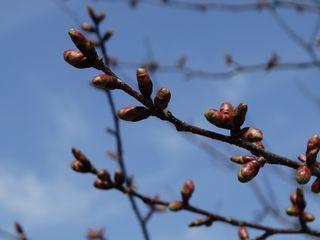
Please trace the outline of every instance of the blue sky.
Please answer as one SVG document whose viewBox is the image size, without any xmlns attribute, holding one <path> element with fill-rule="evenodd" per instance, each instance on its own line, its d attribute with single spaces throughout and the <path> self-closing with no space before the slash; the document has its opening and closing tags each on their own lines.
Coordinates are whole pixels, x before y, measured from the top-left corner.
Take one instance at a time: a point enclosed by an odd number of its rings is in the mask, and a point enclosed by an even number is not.
<svg viewBox="0 0 320 240">
<path fill-rule="evenodd" d="M 114 140 L 103 131 L 112 124 L 105 96 L 89 86 L 88 82 L 97 72 L 93 70 L 80 70 L 69 67 L 62 59 L 63 50 L 74 48 L 66 33 L 75 23 L 51 1 L 47 0 L 4 0 L 0 12 L 1 69 L 0 94 L 1 127 L 0 162 L 0 227 L 11 230 L 13 221 L 18 220 L 22 222 L 31 239 L 84 239 L 86 228 L 104 226 L 110 239 L 141 239 L 140 231 L 126 199 L 117 192 L 102 192 L 92 188 L 93 177 L 76 174 L 70 170 L 69 165 L 72 159 L 69 149 L 73 146 L 83 149 L 97 166 L 115 170 L 115 163 L 106 157 L 105 151 L 114 147 Z M 309 57 L 288 38 L 266 12 L 240 13 L 236 14 L 217 12 L 202 13 L 165 8 L 159 8 L 142 5 L 134 11 L 122 4 L 95 4 L 95 9 L 103 9 L 107 11 L 106 29 L 113 29 L 115 33 L 108 47 L 110 53 L 120 59 L 130 61 L 144 61 L 148 56 L 145 46 L 145 38 L 150 39 L 155 59 L 161 63 L 172 64 L 182 55 L 188 56 L 188 65 L 198 69 L 213 70 L 225 70 L 223 55 L 229 51 L 239 62 L 248 64 L 265 61 L 274 50 L 281 56 L 280 61 L 305 60 Z M 187 82 L 180 74 L 156 74 L 157 85 L 168 87 L 173 94 L 169 109 L 180 118 L 206 128 L 224 132 L 208 124 L 203 116 L 203 112 L 212 107 L 218 107 L 222 101 L 229 101 L 236 105 L 241 101 L 249 104 L 249 123 L 263 130 L 267 144 L 272 151 L 294 158 L 305 151 L 306 142 L 311 135 L 319 132 L 319 109 L 301 93 L 297 83 L 302 83 L 314 94 L 319 96 L 319 70 L 303 70 L 238 75 L 230 80 L 205 80 L 195 78 Z M 135 123 L 122 123 L 126 162 L 130 173 L 134 175 L 140 191 L 150 194 L 159 193 L 164 199 L 177 199 L 182 183 L 189 178 L 193 179 L 197 188 L 193 201 L 198 205 L 224 215 L 231 215 L 241 219 L 252 220 L 254 214 L 260 207 L 248 184 L 239 184 L 236 179 L 237 169 L 227 172 L 212 163 L 212 157 L 191 143 L 185 135 L 176 132 L 174 128 L 156 119 Z M 236 229 L 217 223 L 212 228 L 187 229 L 187 224 L 198 217 L 187 213 L 164 213 L 151 220 L 149 228 L 154 240 L 173 239 L 236 239 Z M 289 205 L 288 195 L 296 188 L 271 174 L 277 166 L 266 166 L 254 181 L 266 189 L 264 178 L 269 177 L 276 194 L 279 206 L 283 209 Z M 282 13 L 303 36 L 308 36 L 314 22 L 314 15 Z M 87 2 L 70 0 L 68 4 L 82 21 L 88 21 L 85 7 Z M 229 156 L 241 152 L 237 148 L 205 140 Z M 116 91 L 115 96 L 117 107 L 129 104 L 136 104 L 134 100 Z M 124 77 L 129 76 L 128 82 L 134 86 L 134 70 L 120 69 L 119 74 Z M 318 196 L 308 195 L 311 209 L 319 212 Z M 267 218 L 263 223 L 275 224 L 272 219 Z M 311 226 L 320 227 L 319 221 Z M 272 239 L 286 239 L 281 236 Z"/>
</svg>

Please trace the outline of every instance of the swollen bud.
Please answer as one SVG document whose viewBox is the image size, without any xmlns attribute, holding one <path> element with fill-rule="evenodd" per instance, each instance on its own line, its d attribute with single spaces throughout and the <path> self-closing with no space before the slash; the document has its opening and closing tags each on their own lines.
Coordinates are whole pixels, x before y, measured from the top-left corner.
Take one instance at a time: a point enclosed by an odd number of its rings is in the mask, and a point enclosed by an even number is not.
<svg viewBox="0 0 320 240">
<path fill-rule="evenodd" d="M 301 166 L 297 169 L 296 174 L 296 179 L 299 184 L 304 184 L 308 183 L 312 175 L 311 170 L 310 171 L 309 167 L 305 166 Z"/>
<path fill-rule="evenodd" d="M 246 140 L 252 142 L 258 142 L 262 140 L 263 138 L 263 134 L 261 130 L 251 127 L 246 127 L 248 128 L 244 128 L 241 132 L 241 137 Z"/>
<path fill-rule="evenodd" d="M 208 227 L 212 225 L 213 223 L 213 219 L 208 217 L 207 217 L 203 219 L 197 219 L 190 223 L 189 226 L 190 227 L 195 227 L 206 226 Z"/>
<path fill-rule="evenodd" d="M 121 170 L 117 170 L 114 175 L 114 180 L 116 185 L 117 184 L 119 186 L 123 185 L 125 182 L 125 177 L 122 171 Z"/>
<path fill-rule="evenodd" d="M 260 164 L 258 160 L 254 160 L 247 163 L 239 170 L 238 175 L 238 180 L 243 183 L 247 182 L 253 179 L 258 173 L 260 168 Z"/>
<path fill-rule="evenodd" d="M 81 51 L 77 50 L 66 50 L 64 53 L 64 60 L 71 65 L 77 68 L 81 69 L 85 68 L 89 68 L 92 66 L 89 62 L 87 58 L 85 57 Z"/>
<path fill-rule="evenodd" d="M 240 227 L 238 231 L 238 235 L 241 240 L 249 240 L 249 236 L 248 232 L 245 227 Z"/>
<path fill-rule="evenodd" d="M 215 109 L 210 109 L 204 113 L 205 116 L 208 121 L 218 127 L 226 129 L 232 129 L 233 125 L 232 124 L 232 116 L 228 114 L 225 114 Z"/>
<path fill-rule="evenodd" d="M 144 97 L 150 98 L 153 89 L 153 85 L 152 81 L 148 72 L 145 68 L 139 68 L 136 75 L 137 77 L 138 86 L 141 93 Z"/>
<path fill-rule="evenodd" d="M 110 182 L 106 182 L 101 180 L 101 179 L 97 179 L 93 182 L 95 183 L 93 184 L 95 188 L 103 190 L 108 190 L 113 188 L 113 184 Z"/>
<path fill-rule="evenodd" d="M 303 220 L 307 222 L 311 222 L 315 220 L 315 216 L 312 214 L 308 212 L 303 212 L 301 217 L 302 217 Z"/>
<path fill-rule="evenodd" d="M 234 109 L 231 103 L 227 102 L 225 102 L 221 104 L 220 108 L 220 112 L 224 114 L 229 114 L 227 115 L 233 116 L 234 112 Z"/>
<path fill-rule="evenodd" d="M 98 55 L 95 49 L 95 44 L 86 37 L 80 32 L 74 29 L 70 29 L 68 33 L 71 38 L 73 42 L 76 46 L 87 58 L 92 59 L 98 59 Z"/>
<path fill-rule="evenodd" d="M 320 178 L 318 177 L 313 183 L 311 187 L 312 192 L 315 193 L 320 193 Z"/>
<path fill-rule="evenodd" d="M 231 157 L 231 161 L 236 163 L 239 164 L 244 164 L 254 160 L 256 160 L 258 159 L 254 156 L 247 156 L 235 155 Z"/>
<path fill-rule="evenodd" d="M 81 173 L 86 173 L 91 172 L 91 166 L 90 164 L 86 164 L 78 160 L 74 160 L 71 164 L 71 168 L 75 171 Z"/>
<path fill-rule="evenodd" d="M 318 135 L 314 134 L 308 141 L 307 146 L 307 150 L 316 148 L 320 149 L 320 137 Z"/>
<path fill-rule="evenodd" d="M 147 118 L 150 116 L 150 112 L 147 108 L 140 106 L 133 106 L 129 105 L 120 109 L 117 114 L 119 118 L 126 121 L 130 121 L 134 122 L 146 119 Z"/>
<path fill-rule="evenodd" d="M 86 22 L 81 25 L 81 29 L 87 32 L 95 32 L 95 28 L 89 23 Z"/>
<path fill-rule="evenodd" d="M 161 88 L 157 93 L 154 99 L 154 102 L 157 107 L 163 110 L 163 109 L 167 108 L 168 105 L 171 98 L 171 94 L 168 88 Z"/>
<path fill-rule="evenodd" d="M 247 104 L 243 103 L 240 103 L 236 108 L 234 111 L 234 115 L 233 122 L 235 128 L 240 128 L 243 124 L 245 120 L 248 108 Z"/>
<path fill-rule="evenodd" d="M 77 160 L 84 164 L 90 164 L 90 162 L 88 158 L 86 156 L 81 150 L 76 148 L 72 148 L 72 153 L 73 155 L 76 159 Z"/>
<path fill-rule="evenodd" d="M 187 180 L 184 184 L 181 191 L 181 195 L 184 202 L 188 202 L 190 198 L 191 198 L 193 193 L 195 189 L 195 188 L 194 184 L 192 180 Z"/>
<path fill-rule="evenodd" d="M 291 207 L 286 208 L 286 210 L 285 210 L 287 215 L 292 216 L 297 216 L 301 213 L 300 212 L 298 208 L 294 206 L 289 206 Z"/>
<path fill-rule="evenodd" d="M 111 182 L 111 178 L 109 172 L 105 169 L 100 169 L 99 171 L 98 169 L 97 176 L 100 180 L 101 180 L 105 182 Z"/>
<path fill-rule="evenodd" d="M 177 212 L 175 211 L 179 211 L 183 209 L 183 202 L 181 201 L 173 201 L 175 202 L 171 202 L 168 207 L 170 211 Z"/>
<path fill-rule="evenodd" d="M 102 74 L 95 76 L 91 81 L 91 83 L 94 87 L 99 88 L 105 90 L 113 90 L 119 87 L 120 84 L 120 80 L 113 76 L 108 75 L 104 74 Z"/>
</svg>

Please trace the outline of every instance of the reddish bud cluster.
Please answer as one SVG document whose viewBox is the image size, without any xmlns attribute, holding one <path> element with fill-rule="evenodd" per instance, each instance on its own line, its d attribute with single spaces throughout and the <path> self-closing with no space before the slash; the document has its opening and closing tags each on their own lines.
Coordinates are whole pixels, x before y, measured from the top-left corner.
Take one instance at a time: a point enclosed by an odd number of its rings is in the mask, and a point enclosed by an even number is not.
<svg viewBox="0 0 320 240">
<path fill-rule="evenodd" d="M 81 173 L 88 173 L 93 171 L 93 166 L 92 166 L 90 161 L 89 160 L 82 151 L 76 148 L 72 148 L 72 152 L 75 159 L 71 164 L 71 168 L 75 171 Z"/>
<path fill-rule="evenodd" d="M 239 104 L 234 110 L 233 106 L 230 103 L 226 102 L 221 104 L 220 109 L 221 110 L 211 109 L 209 110 L 204 114 L 207 120 L 211 123 L 218 127 L 231 130 L 235 130 L 238 131 L 242 125 L 244 123 L 247 111 L 247 105 L 243 103 Z"/>
<path fill-rule="evenodd" d="M 287 208 L 286 207 L 286 211 L 287 215 L 292 216 L 298 217 L 302 219 L 302 220 L 306 222 L 310 222 L 315 220 L 315 218 L 311 213 L 307 212 L 304 211 L 306 207 L 306 201 L 305 201 L 303 192 L 301 188 L 297 188 L 296 192 L 292 193 L 290 196 L 290 200 L 292 204 L 293 205 Z"/>
<path fill-rule="evenodd" d="M 121 188 L 125 182 L 125 177 L 122 171 L 121 170 L 117 170 L 114 174 L 113 181 L 108 171 L 105 169 L 101 169 L 97 171 L 97 178 L 94 182 L 93 184 L 94 186 L 95 187 L 102 190 L 108 190 L 116 187 Z"/>
<path fill-rule="evenodd" d="M 319 152 L 320 148 L 320 138 L 318 135 L 314 135 L 308 140 L 307 145 L 307 149 L 305 154 L 301 154 L 298 158 L 300 161 L 304 163 L 305 164 L 301 166 L 297 169 L 296 174 L 296 179 L 299 184 L 307 184 L 311 178 L 312 176 L 312 168 L 315 168 L 320 169 L 320 164 L 317 160 L 317 156 Z M 320 193 L 320 178 L 318 177 L 313 183 L 311 187 L 311 190 L 315 193 Z"/>
</svg>

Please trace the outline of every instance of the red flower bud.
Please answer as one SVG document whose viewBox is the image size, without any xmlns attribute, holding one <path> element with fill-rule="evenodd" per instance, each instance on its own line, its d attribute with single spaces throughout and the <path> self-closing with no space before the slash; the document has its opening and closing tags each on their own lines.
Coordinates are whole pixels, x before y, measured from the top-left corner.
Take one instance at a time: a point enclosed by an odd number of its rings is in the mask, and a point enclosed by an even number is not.
<svg viewBox="0 0 320 240">
<path fill-rule="evenodd" d="M 317 157 L 319 150 L 318 148 L 311 148 L 313 149 L 308 149 L 306 152 L 306 161 L 307 165 L 311 165 L 316 162 Z"/>
<path fill-rule="evenodd" d="M 204 114 L 207 120 L 212 124 L 220 128 L 228 129 L 232 129 L 233 125 L 232 124 L 232 116 L 228 115 L 230 114 L 225 114 L 215 109 L 211 109 L 204 113 Z"/>
<path fill-rule="evenodd" d="M 226 102 L 225 102 L 221 104 L 220 108 L 220 112 L 224 114 L 229 114 L 227 115 L 233 116 L 234 112 L 234 109 L 232 105 L 230 104 L 232 103 Z"/>
<path fill-rule="evenodd" d="M 238 231 L 238 235 L 241 240 L 249 240 L 249 236 L 248 232 L 245 227 L 240 227 Z"/>
<path fill-rule="evenodd" d="M 90 164 L 90 162 L 88 158 L 86 156 L 81 150 L 76 148 L 72 148 L 72 153 L 73 155 L 76 159 L 77 160 L 84 164 Z"/>
<path fill-rule="evenodd" d="M 295 206 L 291 206 L 287 208 L 285 209 L 287 210 L 285 210 L 287 214 L 287 215 L 292 216 L 298 216 L 300 214 L 300 210 Z"/>
<path fill-rule="evenodd" d="M 95 183 L 93 184 L 95 188 L 103 190 L 108 190 L 113 188 L 114 187 L 112 183 L 111 182 L 107 182 L 100 180 L 102 179 L 97 179 L 93 182 Z"/>
<path fill-rule="evenodd" d="M 313 183 L 311 187 L 312 192 L 315 193 L 320 193 L 320 178 L 318 177 Z"/>
<path fill-rule="evenodd" d="M 308 183 L 312 175 L 311 170 L 310 171 L 309 167 L 305 166 L 301 166 L 297 169 L 296 174 L 296 179 L 299 184 L 304 184 Z"/>
<path fill-rule="evenodd" d="M 137 76 L 137 80 L 139 88 L 139 89 L 141 93 L 144 97 L 150 98 L 150 97 L 152 93 L 153 88 L 153 84 L 149 74 L 146 69 L 142 68 L 138 68 L 136 76 Z"/>
<path fill-rule="evenodd" d="M 245 120 L 248 107 L 247 106 L 245 103 L 241 103 L 235 108 L 234 113 L 233 123 L 235 128 L 240 128 L 243 124 Z"/>
<path fill-rule="evenodd" d="M 239 164 L 244 164 L 254 160 L 257 160 L 257 157 L 253 156 L 247 156 L 235 155 L 231 157 L 231 161 Z"/>
<path fill-rule="evenodd" d="M 109 172 L 105 169 L 100 169 L 99 171 L 98 169 L 97 176 L 98 178 L 103 181 L 107 182 L 111 182 L 111 178 Z"/>
<path fill-rule="evenodd" d="M 90 164 L 86 164 L 78 160 L 74 160 L 71 164 L 71 168 L 75 171 L 81 173 L 86 173 L 91 172 L 91 166 Z"/>
<path fill-rule="evenodd" d="M 315 220 L 315 216 L 312 214 L 308 212 L 303 212 L 301 218 L 302 216 L 302 219 L 306 222 L 311 222 Z"/>
<path fill-rule="evenodd" d="M 168 105 L 171 98 L 171 94 L 168 88 L 161 88 L 157 93 L 154 99 L 154 102 L 157 107 L 163 110 L 163 109 L 167 108 Z"/>
<path fill-rule="evenodd" d="M 71 65 L 77 68 L 81 69 L 85 68 L 89 68 L 92 67 L 92 66 L 88 60 L 83 54 L 83 53 L 78 50 L 66 50 L 64 53 L 64 60 Z"/>
<path fill-rule="evenodd" d="M 192 180 L 187 180 L 184 184 L 181 191 L 182 198 L 184 202 L 188 202 L 190 198 L 191 198 L 193 193 L 195 189 L 195 188 L 194 184 Z"/>
<path fill-rule="evenodd" d="M 320 149 L 320 137 L 318 135 L 314 134 L 308 141 L 307 146 L 307 150 L 316 148 Z"/>
<path fill-rule="evenodd" d="M 256 160 L 253 160 L 243 165 L 243 167 L 239 170 L 238 175 L 238 180 L 243 183 L 247 182 L 253 179 L 258 174 L 260 167 L 260 162 Z"/>
<path fill-rule="evenodd" d="M 98 59 L 98 55 L 95 49 L 94 43 L 91 41 L 80 32 L 74 29 L 72 29 L 68 31 L 69 35 L 76 46 L 88 59 L 94 59 L 94 60 Z"/>
<path fill-rule="evenodd" d="M 246 140 L 252 142 L 260 142 L 263 138 L 263 134 L 261 130 L 255 128 L 249 127 L 248 128 L 244 128 L 241 132 L 241 137 Z"/>
<path fill-rule="evenodd" d="M 91 84 L 96 87 L 105 90 L 113 90 L 118 88 L 121 82 L 120 81 L 120 80 L 115 77 L 109 75 L 103 74 L 101 74 L 96 76 L 91 80 Z"/>
<path fill-rule="evenodd" d="M 183 202 L 181 201 L 173 201 L 175 202 L 171 202 L 168 207 L 170 211 L 177 212 L 175 211 L 179 211 L 183 209 Z"/>
<path fill-rule="evenodd" d="M 137 121 L 143 120 L 149 117 L 150 116 L 150 112 L 147 108 L 140 106 L 133 106 L 129 105 L 120 109 L 118 112 L 118 117 L 123 120 L 128 121 L 136 122 Z"/>
<path fill-rule="evenodd" d="M 117 170 L 114 175 L 114 180 L 116 184 L 120 186 L 124 184 L 125 182 L 125 177 L 122 171 L 121 170 Z"/>
</svg>

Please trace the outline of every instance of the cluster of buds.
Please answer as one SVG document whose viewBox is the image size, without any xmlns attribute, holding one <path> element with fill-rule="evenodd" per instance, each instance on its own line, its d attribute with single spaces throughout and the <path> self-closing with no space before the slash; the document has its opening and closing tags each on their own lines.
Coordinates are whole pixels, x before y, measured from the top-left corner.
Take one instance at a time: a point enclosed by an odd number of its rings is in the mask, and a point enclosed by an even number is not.
<svg viewBox="0 0 320 240">
<path fill-rule="evenodd" d="M 235 108 L 230 104 L 232 103 L 225 102 L 220 105 L 220 110 L 212 109 L 209 110 L 204 114 L 207 120 L 211 123 L 220 128 L 228 129 L 229 130 L 238 132 L 243 124 L 244 123 L 247 111 L 247 105 L 243 103 L 241 103 Z"/>
<path fill-rule="evenodd" d="M 301 166 L 297 169 L 296 174 L 296 179 L 299 184 L 307 184 L 311 178 L 312 176 L 312 168 L 315 168 L 320 169 L 320 165 L 317 161 L 317 156 L 319 152 L 320 148 L 320 138 L 318 135 L 314 135 L 308 140 L 306 154 L 301 154 L 298 158 L 304 165 Z M 320 178 L 318 177 L 313 183 L 311 189 L 314 193 L 319 193 L 320 191 Z"/>
<path fill-rule="evenodd" d="M 305 201 L 303 192 L 301 188 L 297 188 L 297 190 L 293 193 L 290 196 L 290 200 L 292 204 L 293 205 L 287 208 L 286 209 L 286 213 L 290 216 L 298 217 L 302 219 L 305 222 L 311 222 L 315 220 L 315 219 L 314 215 L 310 213 L 305 211 L 306 205 L 306 201 Z"/>
<path fill-rule="evenodd" d="M 210 217 L 205 217 L 207 218 L 197 219 L 195 220 L 189 224 L 189 227 L 197 227 L 204 226 L 208 227 L 212 226 L 212 225 L 214 221 L 214 219 Z"/>
<path fill-rule="evenodd" d="M 20 223 L 16 222 L 15 221 L 14 226 L 15 230 L 18 236 L 17 239 L 20 240 L 27 240 L 26 236 L 22 227 Z"/>
<path fill-rule="evenodd" d="M 75 171 L 81 173 L 89 173 L 94 171 L 94 167 L 92 165 L 90 161 L 82 151 L 76 148 L 72 148 L 72 153 L 75 159 L 76 160 L 73 160 L 71 164 L 71 168 Z"/>
<path fill-rule="evenodd" d="M 98 189 L 103 190 L 108 190 L 114 188 L 121 188 L 125 182 L 126 180 L 126 179 L 122 171 L 120 170 L 115 171 L 114 176 L 112 181 L 110 174 L 106 169 L 101 169 L 97 171 L 96 176 L 97 174 L 97 179 L 95 180 L 93 185 Z"/>
<path fill-rule="evenodd" d="M 170 203 L 168 207 L 169 209 L 170 210 L 174 212 L 182 210 L 184 207 L 188 205 L 191 198 L 195 190 L 195 186 L 192 180 L 186 180 L 182 187 L 181 192 L 180 190 L 181 196 L 181 200 L 174 201 Z"/>
<path fill-rule="evenodd" d="M 152 112 L 145 107 L 141 106 L 133 106 L 129 105 L 120 109 L 118 112 L 118 117 L 123 120 L 130 121 L 134 122 L 143 120 L 151 116 Z M 153 84 L 150 76 L 148 72 L 145 68 L 139 68 L 136 75 L 137 77 L 137 81 L 140 92 L 143 97 L 148 100 L 151 100 L 151 96 L 153 91 Z M 171 98 L 171 94 L 168 88 L 160 88 L 156 94 L 153 101 L 154 105 L 157 110 L 162 110 L 166 109 L 168 105 Z M 117 86 L 112 84 L 110 79 L 109 81 L 109 86 L 116 88 Z"/>
<path fill-rule="evenodd" d="M 107 239 L 105 237 L 105 230 L 104 228 L 94 229 L 89 228 L 87 234 L 87 239 L 90 240 L 103 240 Z"/>
<path fill-rule="evenodd" d="M 243 165 L 238 172 L 237 176 L 239 181 L 243 183 L 248 182 L 258 175 L 260 169 L 264 164 L 266 160 L 262 157 L 250 156 L 244 156 L 236 155 L 231 157 L 231 161 Z"/>
</svg>

